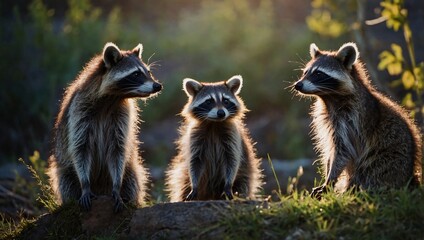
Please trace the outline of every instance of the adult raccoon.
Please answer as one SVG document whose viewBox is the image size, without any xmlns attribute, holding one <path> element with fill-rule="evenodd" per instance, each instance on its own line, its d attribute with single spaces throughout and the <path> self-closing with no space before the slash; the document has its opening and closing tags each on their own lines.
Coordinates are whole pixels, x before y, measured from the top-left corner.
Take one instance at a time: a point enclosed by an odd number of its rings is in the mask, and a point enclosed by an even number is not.
<svg viewBox="0 0 424 240">
<path fill-rule="evenodd" d="M 242 87 L 242 76 L 235 76 L 226 81 L 215 83 L 203 83 L 190 79 L 184 79 L 183 88 L 189 98 L 181 114 L 184 118 L 184 122 L 180 129 L 181 138 L 177 141 L 178 147 L 178 154 L 171 162 L 166 174 L 166 185 L 171 202 L 197 200 L 232 199 L 235 192 L 244 197 L 254 198 L 262 183 L 262 176 L 260 168 L 260 160 L 256 157 L 252 142 L 244 125 L 243 120 L 246 109 L 242 100 L 238 95 Z"/>
<path fill-rule="evenodd" d="M 71 85 L 66 89 L 54 128 L 54 144 L 49 162 L 48 174 L 54 191 L 60 202 L 67 202 L 71 200 L 78 200 L 81 207 L 86 210 L 91 209 L 91 198 L 98 194 L 111 194 L 115 201 L 115 211 L 119 211 L 123 206 L 123 201 L 141 204 L 146 196 L 146 185 L 148 178 L 148 174 L 142 164 L 138 149 L 138 107 L 134 98 L 146 98 L 160 91 L 162 87 L 151 74 L 149 68 L 141 59 L 142 44 L 130 51 L 122 51 L 112 43 L 108 43 L 104 46 L 103 54 L 94 57 L 87 65 Z"/>
<path fill-rule="evenodd" d="M 342 184 L 348 187 L 356 186 L 368 189 L 391 188 L 400 188 L 409 184 L 414 185 L 420 184 L 422 180 L 421 160 L 422 156 L 422 145 L 419 130 L 403 108 L 376 90 L 371 84 L 364 66 L 358 59 L 359 53 L 355 43 L 346 43 L 336 52 L 322 51 L 314 44 L 310 44 L 310 53 L 312 60 L 305 66 L 303 76 L 294 84 L 294 88 L 301 94 L 314 96 L 315 100 L 311 114 L 313 119 L 312 124 L 313 139 L 325 174 L 325 181 L 323 185 L 313 189 L 312 195 L 320 197 L 321 191 L 325 191 L 326 186 L 338 184 L 343 192 Z"/>
</svg>

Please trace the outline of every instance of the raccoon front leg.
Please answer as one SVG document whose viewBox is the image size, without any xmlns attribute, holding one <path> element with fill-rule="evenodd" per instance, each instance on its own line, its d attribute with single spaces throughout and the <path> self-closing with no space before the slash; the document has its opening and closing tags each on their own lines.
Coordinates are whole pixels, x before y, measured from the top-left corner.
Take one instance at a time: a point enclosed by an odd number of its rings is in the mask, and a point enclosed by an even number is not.
<svg viewBox="0 0 424 240">
<path fill-rule="evenodd" d="M 81 196 L 81 185 L 77 174 L 73 166 L 68 166 L 70 167 L 64 167 L 63 169 L 59 169 L 58 174 L 58 184 L 57 188 L 60 195 L 60 199 L 62 203 L 66 203 L 72 200 L 76 200 L 80 198 Z"/>
<path fill-rule="evenodd" d="M 322 194 L 326 193 L 329 186 L 334 186 L 337 180 L 350 161 L 350 157 L 348 157 L 342 146 L 342 148 L 337 151 L 336 156 L 332 159 L 334 160 L 330 161 L 329 167 L 324 184 L 318 187 L 313 188 L 312 191 L 311 196 L 320 199 Z"/>
<path fill-rule="evenodd" d="M 79 205 L 85 210 L 91 210 L 91 199 L 96 196 L 91 192 L 90 183 L 90 175 L 92 160 L 92 150 L 93 144 L 91 136 L 93 135 L 92 130 L 92 126 L 90 126 L 90 122 L 86 120 L 86 114 L 83 110 L 79 108 L 75 102 L 70 105 L 69 114 L 71 116 L 79 116 L 74 119 L 70 118 L 68 121 L 68 128 L 67 128 L 69 135 L 69 151 L 71 154 L 71 159 L 79 180 L 81 188 L 81 196 L 79 200 Z"/>
<path fill-rule="evenodd" d="M 361 141 L 358 137 L 359 135 L 357 130 L 351 127 L 355 125 L 349 120 L 341 120 L 335 124 L 335 131 L 334 142 L 335 152 L 333 156 L 329 160 L 327 164 L 327 172 L 325 181 L 323 185 L 319 187 L 314 188 L 311 195 L 320 198 L 322 193 L 326 192 L 328 186 L 334 186 L 339 177 L 343 171 L 343 170 L 347 168 L 348 164 L 359 158 L 358 152 L 361 152 Z"/>
<path fill-rule="evenodd" d="M 74 160 L 74 165 L 81 187 L 81 196 L 79 200 L 79 204 L 83 209 L 87 211 L 91 209 L 91 199 L 95 197 L 95 195 L 91 192 L 89 175 L 90 175 L 91 164 L 92 160 L 90 155 L 89 154 L 85 154 L 81 156 L 77 156 L 75 162 Z M 81 157 L 84 156 L 86 157 Z"/>
<path fill-rule="evenodd" d="M 325 193 L 326 193 L 327 190 L 326 181 L 323 185 L 316 187 L 312 188 L 312 190 L 310 196 L 314 198 L 321 199 L 321 195 Z M 326 180 L 329 178 L 329 174 L 330 172 L 332 159 L 331 158 L 324 161 L 323 160 L 322 166 L 325 175 L 324 175 Z"/>
<path fill-rule="evenodd" d="M 199 157 L 192 157 L 191 161 L 190 162 L 190 172 L 189 177 L 190 175 L 191 190 L 189 194 L 185 197 L 185 201 L 197 200 L 198 196 L 198 188 L 199 180 L 203 172 L 204 168 Z"/>
<path fill-rule="evenodd" d="M 233 192 L 232 190 L 235 179 L 236 178 L 240 163 L 240 160 L 235 157 L 235 153 L 233 156 L 230 156 L 226 159 L 230 160 L 227 163 L 227 167 L 223 168 L 224 170 L 225 181 L 224 182 L 224 190 L 223 194 L 227 199 L 232 200 L 233 198 Z"/>
<path fill-rule="evenodd" d="M 109 161 L 108 162 L 108 168 L 112 181 L 112 196 L 115 202 L 114 210 L 115 212 L 119 212 L 123 208 L 124 204 L 120 194 L 124 172 L 125 160 L 123 156 L 114 156 L 116 157 L 111 157 Z"/>
</svg>

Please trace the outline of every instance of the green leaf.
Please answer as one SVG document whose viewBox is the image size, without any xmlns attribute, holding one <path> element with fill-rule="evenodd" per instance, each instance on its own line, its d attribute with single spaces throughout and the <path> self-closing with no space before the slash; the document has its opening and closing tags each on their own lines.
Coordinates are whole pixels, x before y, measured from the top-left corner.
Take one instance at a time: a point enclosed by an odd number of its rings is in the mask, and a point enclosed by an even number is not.
<svg viewBox="0 0 424 240">
<path fill-rule="evenodd" d="M 40 155 L 38 151 L 34 151 L 33 155 L 29 157 L 30 160 L 32 164 L 34 164 L 40 159 Z"/>
<path fill-rule="evenodd" d="M 411 71 L 408 70 L 406 71 L 402 74 L 402 81 L 403 85 L 406 90 L 410 89 L 414 86 L 415 80 L 414 76 L 411 72 Z"/>
<path fill-rule="evenodd" d="M 387 66 L 387 69 L 390 75 L 398 75 L 402 73 L 402 65 L 401 63 L 396 61 L 392 63 Z"/>
<path fill-rule="evenodd" d="M 412 94 L 411 93 L 407 93 L 405 97 L 403 98 L 402 103 L 405 107 L 409 109 L 413 109 L 415 106 L 415 104 L 412 98 Z"/>
<path fill-rule="evenodd" d="M 312 31 L 316 32 L 321 35 L 331 37 L 338 37 L 345 32 L 346 32 L 347 28 L 345 24 L 342 22 L 335 19 L 331 12 L 327 10 L 316 10 L 314 9 L 311 14 L 306 18 L 306 22 L 308 26 Z"/>
<path fill-rule="evenodd" d="M 395 44 L 391 44 L 391 47 L 393 51 L 394 55 L 397 59 L 399 61 L 403 61 L 402 49 L 399 45 Z"/>
<path fill-rule="evenodd" d="M 424 84 L 424 62 L 421 63 L 421 64 L 413 69 L 414 76 L 417 83 L 417 89 L 420 90 L 423 88 Z"/>
<path fill-rule="evenodd" d="M 387 28 L 392 28 L 396 31 L 398 31 L 400 27 L 404 26 L 406 21 L 407 11 L 407 10 L 403 8 L 403 1 L 394 1 L 392 4 L 392 1 L 388 0 L 385 1 L 380 3 L 380 4 L 383 8 L 380 15 L 387 19 L 386 24 Z"/>
<path fill-rule="evenodd" d="M 379 55 L 380 61 L 378 65 L 378 69 L 381 70 L 387 69 L 390 75 L 398 75 L 402 73 L 403 68 L 402 64 L 404 60 L 403 61 L 402 49 L 399 45 L 395 44 L 392 44 L 391 47 L 393 53 L 389 51 L 384 51 Z"/>
<path fill-rule="evenodd" d="M 390 52 L 388 51 L 384 51 L 379 55 L 380 61 L 378 65 L 378 69 L 381 70 L 385 70 L 389 64 L 395 61 L 395 56 Z"/>
</svg>

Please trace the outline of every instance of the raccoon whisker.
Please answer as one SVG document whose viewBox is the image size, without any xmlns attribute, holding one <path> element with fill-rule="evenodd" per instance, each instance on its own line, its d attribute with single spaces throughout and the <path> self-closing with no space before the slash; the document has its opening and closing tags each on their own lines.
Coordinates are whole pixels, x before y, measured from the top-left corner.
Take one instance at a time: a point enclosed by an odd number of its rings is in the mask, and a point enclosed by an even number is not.
<svg viewBox="0 0 424 240">
<path fill-rule="evenodd" d="M 160 67 L 162 65 L 156 63 L 160 61 L 156 61 L 148 65 L 149 69 L 155 69 L 157 65 L 158 66 Z"/>
<path fill-rule="evenodd" d="M 295 95 L 299 96 L 301 98 L 299 100 L 303 98 L 304 97 L 299 94 L 295 94 L 294 91 L 295 90 L 289 92 L 292 94 L 290 101 L 291 100 L 293 100 Z"/>
<path fill-rule="evenodd" d="M 198 115 L 197 118 L 198 116 L 198 121 L 199 119 L 202 124 L 204 122 L 207 121 L 208 117 L 207 119 L 207 115 Z"/>
<path fill-rule="evenodd" d="M 160 61 L 161 60 L 156 60 L 158 61 L 155 61 L 149 64 L 149 66 L 160 66 L 162 65 L 158 64 Z"/>
<path fill-rule="evenodd" d="M 149 65 L 150 59 L 156 54 L 154 53 L 148 58 L 147 63 L 148 67 L 150 64 Z"/>
<path fill-rule="evenodd" d="M 293 99 L 295 95 L 297 95 L 301 97 L 302 97 L 302 95 L 297 93 L 297 91 L 293 88 L 290 89 L 290 93 L 292 93 L 292 94 L 291 98 L 292 97 L 291 99 Z"/>
<path fill-rule="evenodd" d="M 294 87 L 296 82 L 291 83 L 289 86 L 284 87 L 284 89 L 289 89 L 289 88 L 293 90 L 294 90 Z"/>
<path fill-rule="evenodd" d="M 287 62 L 292 63 L 294 63 L 299 65 L 300 66 L 304 66 L 306 63 L 306 61 L 301 58 L 298 54 L 296 54 L 300 61 L 295 61 L 291 60 Z"/>
</svg>

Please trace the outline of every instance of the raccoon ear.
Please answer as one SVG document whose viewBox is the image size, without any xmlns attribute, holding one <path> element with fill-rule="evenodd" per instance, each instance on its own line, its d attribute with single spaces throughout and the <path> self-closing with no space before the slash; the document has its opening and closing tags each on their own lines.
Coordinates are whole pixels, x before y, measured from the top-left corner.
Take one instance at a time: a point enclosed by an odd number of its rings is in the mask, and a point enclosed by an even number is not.
<svg viewBox="0 0 424 240">
<path fill-rule="evenodd" d="M 310 55 L 312 59 L 313 59 L 320 55 L 321 53 L 319 49 L 315 43 L 311 43 L 313 44 L 310 44 Z"/>
<path fill-rule="evenodd" d="M 241 75 L 235 75 L 225 82 L 225 83 L 230 90 L 233 94 L 238 95 L 241 90 L 243 83 L 243 79 Z"/>
<path fill-rule="evenodd" d="M 193 97 L 200 91 L 203 86 L 201 83 L 193 79 L 187 78 L 186 77 L 183 81 L 183 89 L 186 93 L 188 97 Z"/>
<path fill-rule="evenodd" d="M 350 70 L 352 68 L 353 64 L 355 64 L 359 56 L 359 52 L 355 43 L 345 43 L 345 44 L 341 46 L 336 55 L 336 56 L 342 63 L 346 68 Z"/>
<path fill-rule="evenodd" d="M 133 53 L 137 55 L 140 60 L 142 55 L 143 50 L 143 46 L 140 42 L 132 51 L 133 51 Z"/>
<path fill-rule="evenodd" d="M 111 68 L 114 65 L 120 60 L 122 59 L 122 55 L 119 48 L 114 44 L 112 43 L 108 43 L 104 46 L 103 53 L 103 60 L 107 68 Z"/>
</svg>

